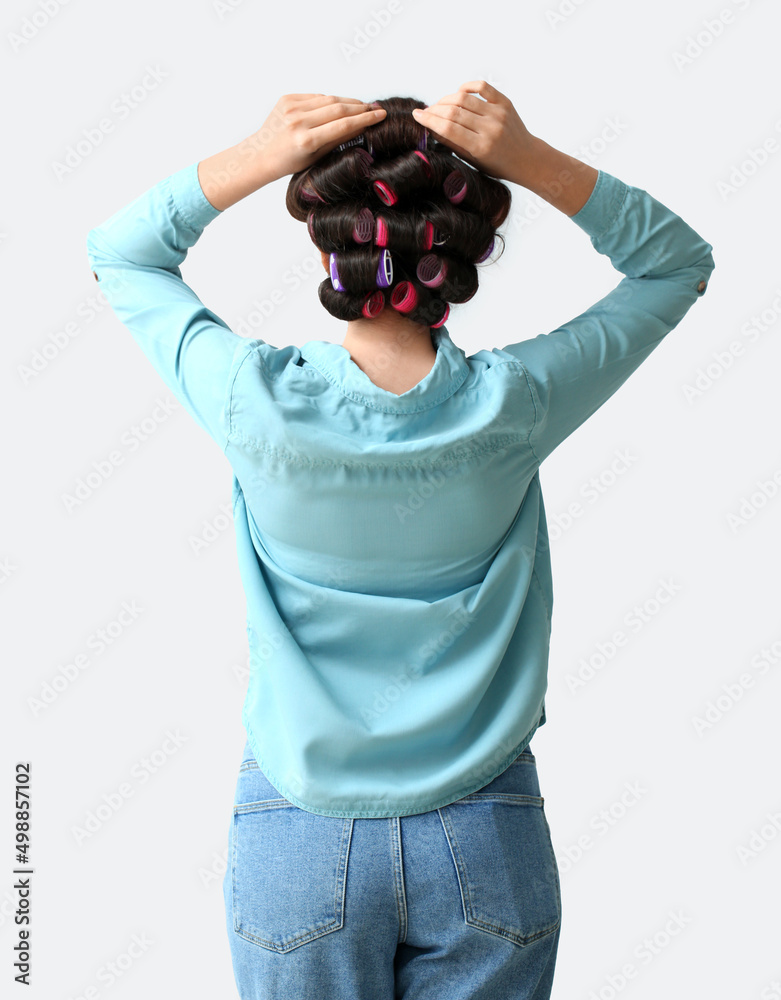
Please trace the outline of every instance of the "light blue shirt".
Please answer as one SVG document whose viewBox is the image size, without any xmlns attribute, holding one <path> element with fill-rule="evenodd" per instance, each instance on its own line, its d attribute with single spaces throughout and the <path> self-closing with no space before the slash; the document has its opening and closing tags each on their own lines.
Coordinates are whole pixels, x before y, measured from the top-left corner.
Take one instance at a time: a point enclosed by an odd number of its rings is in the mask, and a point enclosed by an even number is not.
<svg viewBox="0 0 781 1000">
<path fill-rule="evenodd" d="M 509 766 L 544 722 L 553 593 L 549 545 L 538 469 L 545 458 L 617 390 L 679 322 L 705 289 L 714 265 L 711 245 L 650 194 L 600 170 L 592 195 L 572 220 L 624 276 L 608 295 L 552 332 L 466 357 L 444 326 L 432 332 L 437 358 L 426 378 L 400 396 L 376 386 L 340 345 L 317 339 L 280 348 L 235 334 L 183 281 L 179 267 L 207 225 L 221 214 L 203 195 L 194 163 L 159 182 L 88 234 L 88 258 L 109 303 L 181 404 L 218 443 L 232 467 L 232 500 L 239 568 L 245 592 L 251 675 L 241 717 L 261 770 L 285 798 L 301 808 L 327 817 L 389 817 L 430 811 L 478 790 Z"/>
</svg>

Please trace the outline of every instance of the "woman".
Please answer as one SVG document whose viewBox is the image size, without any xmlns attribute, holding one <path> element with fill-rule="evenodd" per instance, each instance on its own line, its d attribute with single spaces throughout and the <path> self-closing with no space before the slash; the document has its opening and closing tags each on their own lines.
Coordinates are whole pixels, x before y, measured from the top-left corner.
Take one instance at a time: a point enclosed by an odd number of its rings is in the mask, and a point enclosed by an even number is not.
<svg viewBox="0 0 781 1000">
<path fill-rule="evenodd" d="M 445 996 L 451 1000 L 542 999 L 550 995 L 562 916 L 559 879 L 530 740 L 544 722 L 553 592 L 539 465 L 618 389 L 703 293 L 714 265 L 711 245 L 648 193 L 557 150 L 528 131 L 509 99 L 483 81 L 471 81 L 430 107 L 407 97 L 369 103 L 319 94 L 285 95 L 260 130 L 238 145 L 171 175 L 89 234 L 88 259 L 111 305 L 186 409 L 219 444 L 232 466 L 237 552 L 246 598 L 251 674 L 242 716 L 247 736 L 237 779 L 224 892 L 235 976 L 241 998 L 373 998 Z M 234 334 L 182 281 L 179 266 L 208 223 L 254 190 L 290 174 L 286 207 L 307 226 L 328 275 L 318 289 L 323 307 L 348 325 L 341 345 L 320 340 L 279 348 Z M 499 331 L 505 346 L 465 356 L 445 327 L 450 305 L 470 299 L 511 205 L 505 180 L 527 187 L 573 220 L 624 276 L 610 295 L 550 333 L 524 340 L 518 327 Z"/>
</svg>

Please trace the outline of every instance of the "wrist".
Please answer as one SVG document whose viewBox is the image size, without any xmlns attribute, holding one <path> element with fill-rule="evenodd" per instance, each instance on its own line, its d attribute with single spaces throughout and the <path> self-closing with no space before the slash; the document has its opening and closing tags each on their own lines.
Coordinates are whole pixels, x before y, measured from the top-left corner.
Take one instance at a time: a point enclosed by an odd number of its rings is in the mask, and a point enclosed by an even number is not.
<svg viewBox="0 0 781 1000">
<path fill-rule="evenodd" d="M 534 137 L 529 156 L 525 157 L 516 176 L 510 178 L 544 199 L 568 216 L 575 215 L 587 200 L 596 183 L 599 170 L 557 149 L 540 138 Z"/>
<path fill-rule="evenodd" d="M 201 187 L 208 201 L 221 212 L 277 178 L 269 158 L 265 156 L 257 132 L 239 143 L 198 163 L 198 176 Z"/>
</svg>

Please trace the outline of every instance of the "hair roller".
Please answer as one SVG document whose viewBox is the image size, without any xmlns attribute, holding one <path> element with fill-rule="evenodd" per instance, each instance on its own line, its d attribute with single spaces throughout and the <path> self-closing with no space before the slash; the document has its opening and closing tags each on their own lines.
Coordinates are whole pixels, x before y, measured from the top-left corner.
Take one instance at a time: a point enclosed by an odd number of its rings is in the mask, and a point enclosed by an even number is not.
<svg viewBox="0 0 781 1000">
<path fill-rule="evenodd" d="M 495 228 L 485 216 L 460 208 L 451 208 L 447 202 L 440 204 L 432 202 L 428 207 L 426 213 L 435 228 L 434 245 L 438 247 L 445 245 L 448 253 L 455 254 L 474 263 L 478 263 L 483 253 L 489 256 L 493 249 L 486 251 L 495 235 Z"/>
<path fill-rule="evenodd" d="M 374 193 L 387 205 L 393 205 L 435 191 L 441 171 L 435 169 L 429 154 L 418 150 L 409 150 L 390 160 L 375 160 L 372 173 Z"/>
<path fill-rule="evenodd" d="M 345 203 L 331 206 L 324 205 L 317 209 L 311 208 L 306 219 L 310 237 L 315 245 L 321 250 L 326 252 L 344 250 L 350 246 L 369 242 L 373 239 L 374 229 L 374 217 L 371 209 L 356 202 L 352 204 Z"/>
<path fill-rule="evenodd" d="M 402 254 L 417 258 L 421 250 L 430 249 L 434 229 L 417 210 L 400 211 L 392 208 L 376 213 L 376 228 L 374 240 L 377 245 L 389 248 Z"/>
<path fill-rule="evenodd" d="M 442 185 L 443 193 L 452 204 L 485 217 L 494 229 L 503 223 L 508 214 L 510 202 L 506 196 L 507 190 L 504 185 L 487 175 L 474 171 L 467 163 L 462 163 L 450 172 L 444 180 Z"/>
<path fill-rule="evenodd" d="M 338 292 L 362 292 L 366 294 L 367 290 L 382 289 L 390 287 L 393 282 L 393 259 L 390 251 L 386 248 L 366 247 L 346 252 L 331 252 L 329 259 L 329 271 L 333 289 Z"/>
<path fill-rule="evenodd" d="M 414 309 L 418 302 L 418 294 L 412 282 L 405 280 L 396 284 L 391 293 L 390 300 L 390 305 L 400 313 L 409 313 Z"/>
<path fill-rule="evenodd" d="M 427 253 L 418 260 L 415 277 L 426 287 L 436 291 L 438 296 L 451 302 L 460 303 L 467 301 L 475 294 L 478 286 L 478 273 L 473 263 L 462 260 L 453 255 Z"/>
<path fill-rule="evenodd" d="M 378 289 L 366 296 L 362 308 L 362 315 L 366 318 L 374 318 L 383 311 L 385 304 L 385 297 L 382 290 Z"/>
<path fill-rule="evenodd" d="M 388 112 L 384 118 L 289 178 L 285 204 L 293 217 L 306 223 L 313 243 L 325 254 L 328 273 L 318 288 L 321 303 L 331 315 L 347 320 L 372 318 L 388 307 L 400 318 L 433 327 L 444 324 L 452 304 L 469 301 L 479 284 L 479 265 L 495 260 L 494 247 L 505 240 L 496 230 L 509 215 L 512 194 L 508 186 L 466 163 L 412 117 L 410 110 L 427 106 L 415 98 L 391 97 L 374 103 Z"/>
</svg>

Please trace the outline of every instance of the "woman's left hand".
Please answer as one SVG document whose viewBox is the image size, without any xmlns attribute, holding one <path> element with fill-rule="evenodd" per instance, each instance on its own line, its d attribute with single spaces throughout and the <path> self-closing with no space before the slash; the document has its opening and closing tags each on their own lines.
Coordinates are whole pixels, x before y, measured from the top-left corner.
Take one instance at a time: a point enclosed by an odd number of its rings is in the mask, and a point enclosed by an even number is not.
<svg viewBox="0 0 781 1000">
<path fill-rule="evenodd" d="M 357 136 L 367 128 L 383 119 L 387 112 L 355 99 L 318 94 L 288 94 L 280 98 L 261 128 L 242 145 L 250 145 L 263 160 L 270 178 L 277 179 L 305 169 L 339 144 Z"/>
</svg>

